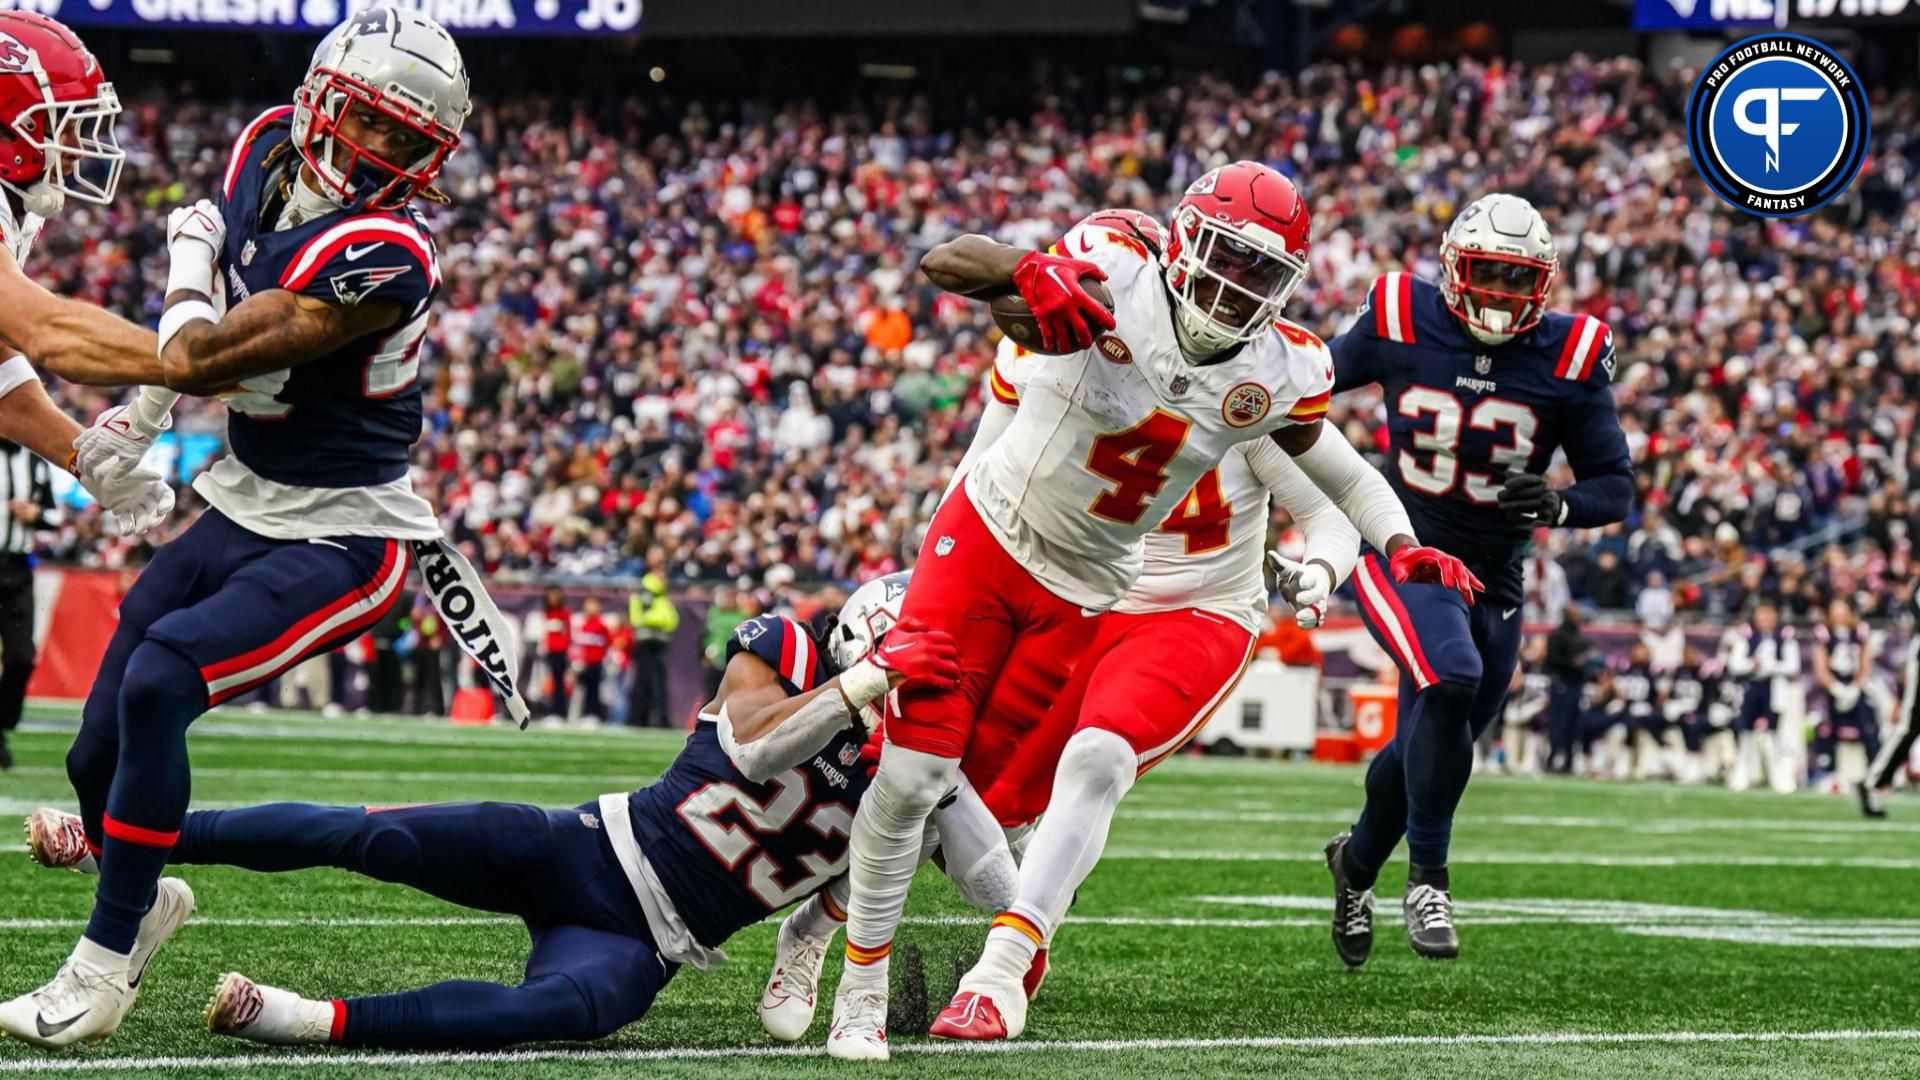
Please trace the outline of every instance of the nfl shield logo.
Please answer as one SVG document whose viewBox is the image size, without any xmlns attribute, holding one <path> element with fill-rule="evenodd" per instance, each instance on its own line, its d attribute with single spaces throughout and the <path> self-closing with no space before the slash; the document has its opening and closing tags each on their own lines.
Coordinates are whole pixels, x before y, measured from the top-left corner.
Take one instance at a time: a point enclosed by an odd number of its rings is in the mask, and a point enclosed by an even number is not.
<svg viewBox="0 0 1920 1080">
<path fill-rule="evenodd" d="M 1188 377 L 1184 374 L 1178 374 L 1171 382 L 1169 386 L 1170 393 L 1174 396 L 1179 396 L 1184 394 L 1188 390 L 1190 383 Z"/>
<path fill-rule="evenodd" d="M 1485 375 L 1490 372 L 1492 364 L 1490 357 L 1483 355 L 1477 357 L 1475 365 L 1476 374 Z"/>
<path fill-rule="evenodd" d="M 955 545 L 954 539 L 950 536 L 942 536 L 938 541 L 935 548 L 936 556 L 945 556 L 951 552 Z"/>
<path fill-rule="evenodd" d="M 860 748 L 851 742 L 841 748 L 838 754 L 839 761 L 844 766 L 850 767 L 859 759 Z"/>
<path fill-rule="evenodd" d="M 249 240 L 243 247 L 241 254 L 241 266 L 250 266 L 257 250 L 256 244 L 253 240 Z"/>
</svg>

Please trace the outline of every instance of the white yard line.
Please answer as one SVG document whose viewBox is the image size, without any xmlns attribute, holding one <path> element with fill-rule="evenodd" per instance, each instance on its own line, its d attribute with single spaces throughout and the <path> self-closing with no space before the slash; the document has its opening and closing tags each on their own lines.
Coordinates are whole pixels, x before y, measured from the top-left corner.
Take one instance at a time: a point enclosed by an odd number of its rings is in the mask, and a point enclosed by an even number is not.
<svg viewBox="0 0 1920 1080">
<path fill-rule="evenodd" d="M 1920 823 L 1853 820 L 1754 818 L 1715 816 L 1692 819 L 1655 819 L 1507 814 L 1503 815 L 1469 815 L 1458 824 L 1469 826 L 1503 826 L 1560 829 L 1602 829 L 1617 832 L 1626 829 L 1643 834 L 1688 834 L 1704 832 L 1743 832 L 1773 831 L 1876 834 L 1920 832 Z M 1118 817 L 1130 820 L 1204 823 L 1289 824 L 1345 823 L 1352 814 L 1270 811 L 1257 806 L 1231 810 L 1162 809 L 1149 806 L 1134 807 L 1123 801 Z"/>
<path fill-rule="evenodd" d="M 895 1043 L 893 1053 L 904 1055 L 1102 1053 L 1231 1050 L 1293 1050 L 1506 1047 L 1527 1047 L 1777 1043 L 1906 1042 L 1920 1040 L 1920 1029 L 1812 1031 L 1566 1033 L 1215 1038 L 1028 1041 L 965 1043 L 935 1041 Z M 823 1058 L 822 1046 L 744 1046 L 740 1047 L 563 1049 L 495 1052 L 385 1053 L 359 1051 L 83 1059 L 39 1057 L 0 1061 L 0 1073 L 34 1073 L 112 1071 L 352 1068 L 520 1064 L 543 1062 L 622 1062 Z"/>
<path fill-rule="evenodd" d="M 1471 851 L 1453 853 L 1453 864 L 1524 865 L 1572 865 L 1624 868 L 1660 868 L 1717 866 L 1920 870 L 1920 858 L 1785 856 L 1754 856 L 1706 854 L 1665 855 L 1483 852 Z M 1109 848 L 1101 858 L 1108 860 L 1190 861 L 1207 862 L 1325 862 L 1323 851 L 1273 852 L 1191 849 Z"/>
</svg>

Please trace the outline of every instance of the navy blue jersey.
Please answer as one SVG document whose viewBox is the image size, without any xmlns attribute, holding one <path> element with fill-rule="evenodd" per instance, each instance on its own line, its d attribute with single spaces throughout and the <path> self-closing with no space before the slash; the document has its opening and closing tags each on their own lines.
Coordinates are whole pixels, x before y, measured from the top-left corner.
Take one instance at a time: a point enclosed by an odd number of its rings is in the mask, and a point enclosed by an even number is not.
<svg viewBox="0 0 1920 1080">
<path fill-rule="evenodd" d="M 814 892 L 848 868 L 851 820 L 870 779 L 859 756 L 866 734 L 852 725 L 807 763 L 761 784 L 742 775 L 722 748 L 713 722 L 698 722 L 678 757 L 658 780 L 628 797 L 636 839 L 690 931 L 703 946 L 716 947 L 737 931 Z M 815 641 L 792 619 L 767 614 L 741 624 L 728 644 L 727 659 L 747 650 L 774 669 L 789 696 L 815 688 L 833 676 Z"/>
<path fill-rule="evenodd" d="M 237 391 L 223 396 L 229 406 L 229 439 L 234 455 L 255 473 L 283 484 L 330 488 L 367 487 L 394 481 L 406 473 L 409 448 L 422 432 L 422 400 L 418 381 L 419 351 L 440 279 L 435 246 L 418 212 L 336 211 L 284 230 L 275 231 L 287 184 L 302 162 L 290 140 L 291 106 L 265 112 L 246 127 L 235 144 L 218 200 L 227 231 L 221 258 L 230 305 L 264 290 L 285 289 L 348 307 L 371 300 L 395 303 L 401 311 L 396 324 L 310 362 L 245 381 Z"/>
<path fill-rule="evenodd" d="M 1516 607 L 1524 598 L 1522 561 L 1530 545 L 1534 526 L 1509 519 L 1497 506 L 1498 492 L 1510 473 L 1545 474 L 1557 450 L 1563 450 L 1579 481 L 1611 473 L 1625 479 L 1620 494 L 1631 496 L 1631 464 L 1610 389 L 1614 357 L 1612 335 L 1604 321 L 1550 312 L 1531 330 L 1498 347 L 1474 339 L 1448 309 L 1440 288 L 1405 273 L 1391 273 L 1376 279 L 1354 325 L 1330 344 L 1336 367 L 1335 393 L 1375 382 L 1383 389 L 1390 437 L 1386 474 L 1409 513 L 1420 540 L 1466 560 L 1486 585 L 1488 599 Z M 1595 526 L 1607 521 L 1580 521 L 1569 515 L 1568 525 Z"/>
</svg>

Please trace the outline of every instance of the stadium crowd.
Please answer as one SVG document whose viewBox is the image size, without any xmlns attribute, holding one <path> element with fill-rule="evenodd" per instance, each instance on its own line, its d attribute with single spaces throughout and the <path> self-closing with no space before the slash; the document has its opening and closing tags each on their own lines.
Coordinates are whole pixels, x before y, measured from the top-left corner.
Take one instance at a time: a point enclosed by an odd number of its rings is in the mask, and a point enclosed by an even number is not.
<svg viewBox="0 0 1920 1080">
<path fill-rule="evenodd" d="M 1368 70 L 1332 64 L 1243 83 L 1202 75 L 1136 91 L 1041 85 L 1030 114 L 950 128 L 926 97 L 881 97 L 839 113 L 802 100 L 747 103 L 731 114 L 665 97 L 594 106 L 536 97 L 482 102 L 434 206 L 447 290 L 427 355 L 429 433 L 416 450 L 415 478 L 456 534 L 501 578 L 661 574 L 674 581 L 748 579 L 781 588 L 855 580 L 904 566 L 974 423 L 993 334 L 984 309 L 935 292 L 914 270 L 925 249 L 961 230 L 1042 246 L 1092 207 L 1127 204 L 1164 215 L 1187 181 L 1215 163 L 1251 156 L 1297 175 L 1314 207 L 1314 267 L 1291 315 L 1326 336 L 1339 331 L 1377 273 L 1400 266 L 1436 279 L 1438 236 L 1457 208 L 1484 191 L 1511 190 L 1536 202 L 1554 225 L 1563 263 L 1555 304 L 1607 318 L 1621 347 L 1615 390 L 1639 472 L 1636 515 L 1599 537 L 1549 536 L 1533 580 L 1541 617 L 1569 598 L 1606 610 L 1645 603 L 1730 616 L 1764 593 L 1803 617 L 1838 593 L 1870 615 L 1890 615 L 1907 589 L 1917 512 L 1907 493 L 1920 381 L 1920 152 L 1911 91 L 1876 102 L 1873 152 L 1844 202 L 1790 222 L 1748 218 L 1714 200 L 1691 169 L 1679 123 L 1691 72 L 1579 57 L 1537 69 L 1499 62 Z M 149 320 L 157 316 L 164 208 L 209 191 L 248 108 L 135 103 L 121 125 L 131 156 L 121 201 L 107 213 L 80 211 L 46 229 L 34 270 L 48 286 Z M 140 559 L 140 545 L 106 537 L 94 515 L 78 514 L 49 545 L 50 554 L 111 567 Z M 1360 445 L 1376 445 L 1378 400 L 1353 394 L 1333 414 Z M 182 408 L 180 432 L 218 432 L 218 407 Z M 89 416 L 106 402 L 88 390 L 59 387 L 64 402 Z"/>
</svg>

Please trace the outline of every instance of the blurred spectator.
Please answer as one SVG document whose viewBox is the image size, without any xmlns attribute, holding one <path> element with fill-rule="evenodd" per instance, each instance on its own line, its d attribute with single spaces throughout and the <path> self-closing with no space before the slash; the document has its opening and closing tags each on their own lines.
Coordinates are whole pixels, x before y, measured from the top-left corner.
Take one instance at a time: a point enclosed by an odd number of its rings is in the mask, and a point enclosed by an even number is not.
<svg viewBox="0 0 1920 1080">
<path fill-rule="evenodd" d="M 399 648 L 400 640 L 405 633 L 411 606 L 409 598 L 402 596 L 373 627 L 369 635 L 372 648 L 367 696 L 365 708 L 373 713 L 396 713 L 403 709 L 405 693 L 405 672 Z"/>
<path fill-rule="evenodd" d="M 542 604 L 543 633 L 542 646 L 548 682 L 547 713 L 549 717 L 566 718 L 570 710 L 570 689 L 568 680 L 573 636 L 572 618 L 560 588 L 548 588 Z"/>
<path fill-rule="evenodd" d="M 665 652 L 679 625 L 681 614 L 667 594 L 666 582 L 658 573 L 650 572 L 641 579 L 641 588 L 630 596 L 628 618 L 632 631 L 632 651 L 633 665 L 627 723 L 636 726 L 668 726 Z"/>
<path fill-rule="evenodd" d="M 1587 662 L 1593 647 L 1581 626 L 1581 613 L 1575 605 L 1567 605 L 1560 623 L 1547 637 L 1543 668 L 1551 680 L 1548 706 L 1549 772 L 1568 773 L 1572 772 L 1574 744 L 1580 725 L 1581 700 L 1587 680 Z"/>
<path fill-rule="evenodd" d="M 1310 632 L 1300 628 L 1291 609 L 1276 604 L 1270 611 L 1268 628 L 1255 640 L 1255 656 L 1279 660 L 1282 665 L 1320 668 L 1323 663 L 1323 656 L 1313 640 Z"/>
<path fill-rule="evenodd" d="M 416 600 L 411 618 L 411 626 L 415 641 L 412 653 L 413 671 L 412 711 L 419 715 L 446 716 L 449 697 L 445 685 L 448 669 L 444 661 L 450 642 L 445 626 L 429 598 L 423 594 Z"/>
<path fill-rule="evenodd" d="M 602 614 L 602 606 L 598 598 L 588 596 L 583 603 L 583 614 L 573 632 L 573 645 L 580 700 L 580 716 L 597 722 L 604 714 L 603 684 L 611 641 L 611 629 Z"/>
</svg>

